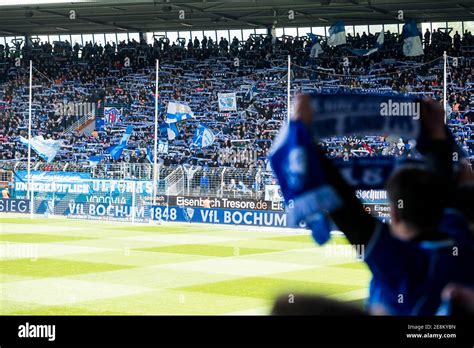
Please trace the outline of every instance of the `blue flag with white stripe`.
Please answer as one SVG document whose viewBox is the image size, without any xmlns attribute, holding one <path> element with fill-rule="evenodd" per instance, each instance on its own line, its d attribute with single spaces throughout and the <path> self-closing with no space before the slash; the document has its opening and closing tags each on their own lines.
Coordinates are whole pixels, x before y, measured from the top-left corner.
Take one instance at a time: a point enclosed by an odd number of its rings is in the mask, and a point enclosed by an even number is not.
<svg viewBox="0 0 474 348">
<path fill-rule="evenodd" d="M 175 102 L 169 102 L 168 104 L 167 113 L 167 117 L 166 122 L 169 123 L 174 123 L 194 118 L 194 114 L 191 109 L 188 105 L 182 104 Z"/>
<path fill-rule="evenodd" d="M 337 46 L 341 45 L 346 44 L 346 35 L 344 21 L 338 21 L 330 27 L 329 32 L 330 35 L 327 42 L 329 46 Z"/>
<path fill-rule="evenodd" d="M 407 21 L 403 27 L 402 33 L 404 40 L 403 48 L 403 52 L 405 56 L 419 56 L 424 54 L 419 31 L 415 20 L 412 19 Z"/>
<path fill-rule="evenodd" d="M 90 156 L 89 159 L 89 163 L 91 167 L 96 167 L 104 157 L 105 156 Z"/>
<path fill-rule="evenodd" d="M 307 35 L 311 40 L 312 44 L 310 52 L 310 58 L 317 58 L 323 51 L 322 47 L 318 41 L 318 36 L 312 33 L 307 33 Z"/>
<path fill-rule="evenodd" d="M 166 136 L 169 140 L 173 140 L 178 138 L 179 136 L 179 130 L 176 124 L 177 123 L 164 123 L 159 126 L 159 131 L 162 136 Z"/>
<path fill-rule="evenodd" d="M 38 155 L 49 163 L 53 161 L 59 151 L 62 144 L 62 140 L 45 139 L 41 136 L 36 136 L 31 139 L 31 147 Z M 25 137 L 20 136 L 20 142 L 27 146 L 28 146 L 28 139 L 24 138 Z"/>
<path fill-rule="evenodd" d="M 206 127 L 207 126 L 199 125 L 196 130 L 194 136 L 193 140 L 193 144 L 202 148 L 205 147 L 212 145 L 215 139 L 215 136 L 211 129 Z"/>
<path fill-rule="evenodd" d="M 125 132 L 120 141 L 117 145 L 109 147 L 108 150 L 109 154 L 111 155 L 114 160 L 118 160 L 121 156 L 123 152 L 127 145 L 127 143 L 133 131 L 133 125 L 132 127 L 131 125 L 127 127 Z"/>
<path fill-rule="evenodd" d="M 384 33 L 383 31 L 378 34 L 376 41 L 376 43 L 374 47 L 370 49 L 350 49 L 351 52 L 358 56 L 368 56 L 376 52 L 383 46 L 384 40 Z"/>
</svg>

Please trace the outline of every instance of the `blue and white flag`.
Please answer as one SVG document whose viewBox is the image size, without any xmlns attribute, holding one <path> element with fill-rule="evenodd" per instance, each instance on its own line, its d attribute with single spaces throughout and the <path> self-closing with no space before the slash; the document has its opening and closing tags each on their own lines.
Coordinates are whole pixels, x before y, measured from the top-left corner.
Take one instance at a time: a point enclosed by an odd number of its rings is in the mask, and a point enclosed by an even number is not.
<svg viewBox="0 0 474 348">
<path fill-rule="evenodd" d="M 248 85 L 248 89 L 244 97 L 245 100 L 247 101 L 251 101 L 258 93 L 257 87 L 254 83 L 254 85 Z"/>
<path fill-rule="evenodd" d="M 122 109 L 119 110 L 118 108 L 114 107 L 104 107 L 104 122 L 107 123 L 113 124 L 119 122 L 122 118 Z"/>
<path fill-rule="evenodd" d="M 415 20 L 412 19 L 407 21 L 403 27 L 403 31 L 402 32 L 404 40 L 403 48 L 403 52 L 405 56 L 418 56 L 424 54 L 423 50 L 419 31 Z"/>
<path fill-rule="evenodd" d="M 337 46 L 341 45 L 346 44 L 346 35 L 344 21 L 338 21 L 330 27 L 329 32 L 330 35 L 327 42 L 329 46 Z"/>
<path fill-rule="evenodd" d="M 194 136 L 193 140 L 193 144 L 202 148 L 205 147 L 212 145 L 215 139 L 215 136 L 211 129 L 208 128 L 202 125 L 199 125 L 196 130 Z"/>
<path fill-rule="evenodd" d="M 132 127 L 131 125 L 127 127 L 125 132 L 120 141 L 117 145 L 109 147 L 108 150 L 109 154 L 111 155 L 114 160 L 118 160 L 121 156 L 123 151 L 126 147 L 129 139 L 133 131 L 133 125 Z"/>
<path fill-rule="evenodd" d="M 105 156 L 90 156 L 89 158 L 89 162 L 91 167 L 96 167 L 104 157 Z"/>
<path fill-rule="evenodd" d="M 384 33 L 382 30 L 377 37 L 375 46 L 373 48 L 369 49 L 350 49 L 350 51 L 358 56 L 368 56 L 376 52 L 383 46 L 384 40 Z"/>
<path fill-rule="evenodd" d="M 153 149 L 152 151 L 151 147 L 147 147 L 146 150 L 146 156 L 148 160 L 150 163 L 154 163 Z"/>
<path fill-rule="evenodd" d="M 219 111 L 236 111 L 237 109 L 236 97 L 236 93 L 218 93 L 218 101 Z"/>
<path fill-rule="evenodd" d="M 312 43 L 311 49 L 310 52 L 310 58 L 317 58 L 323 51 L 322 47 L 318 41 L 318 37 L 315 34 L 311 33 L 307 33 L 308 37 L 311 39 Z"/>
<path fill-rule="evenodd" d="M 174 123 L 194 118 L 194 114 L 191 110 L 191 108 L 187 105 L 174 102 L 169 102 L 168 104 L 167 113 L 167 117 L 166 122 L 169 123 Z"/>
<path fill-rule="evenodd" d="M 60 149 L 62 144 L 61 140 L 44 139 L 43 136 L 36 136 L 31 139 L 31 147 L 38 155 L 49 163 L 53 161 Z M 24 138 L 25 137 L 20 136 L 20 142 L 27 146 L 28 146 L 28 139 Z"/>
<path fill-rule="evenodd" d="M 166 136 L 168 139 L 169 140 L 174 140 L 179 137 L 179 130 L 176 124 L 177 123 L 166 123 L 159 126 L 159 129 L 162 136 Z"/>
</svg>

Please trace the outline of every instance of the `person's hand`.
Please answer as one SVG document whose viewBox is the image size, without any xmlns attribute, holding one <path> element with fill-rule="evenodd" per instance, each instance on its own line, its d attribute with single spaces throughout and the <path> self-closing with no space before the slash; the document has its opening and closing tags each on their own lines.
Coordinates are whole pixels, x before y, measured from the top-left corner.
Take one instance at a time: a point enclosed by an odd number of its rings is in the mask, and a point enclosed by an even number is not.
<svg viewBox="0 0 474 348">
<path fill-rule="evenodd" d="M 432 99 L 424 98 L 421 102 L 421 115 L 420 115 L 422 126 L 427 132 L 430 136 L 431 139 L 438 140 L 446 140 L 447 136 L 444 121 L 445 116 L 444 111 L 442 107 L 439 103 Z"/>
</svg>

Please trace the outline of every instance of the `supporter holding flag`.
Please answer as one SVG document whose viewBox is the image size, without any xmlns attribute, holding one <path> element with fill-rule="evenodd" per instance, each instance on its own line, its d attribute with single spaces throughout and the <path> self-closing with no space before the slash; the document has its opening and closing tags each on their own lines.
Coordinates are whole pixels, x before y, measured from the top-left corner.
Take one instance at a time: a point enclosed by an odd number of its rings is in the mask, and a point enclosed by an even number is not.
<svg viewBox="0 0 474 348">
<path fill-rule="evenodd" d="M 416 21 L 413 19 L 407 21 L 403 27 L 402 33 L 404 40 L 403 48 L 403 52 L 405 56 L 419 56 L 424 54 L 419 30 L 418 30 Z"/>
<path fill-rule="evenodd" d="M 307 33 L 308 36 L 311 40 L 312 45 L 311 47 L 310 54 L 310 58 L 318 58 L 319 54 L 323 52 L 322 46 L 321 45 L 318 41 L 318 37 L 315 34 L 311 33 Z"/>
<path fill-rule="evenodd" d="M 38 155 L 49 163 L 51 163 L 54 159 L 58 153 L 60 149 L 62 144 L 62 140 L 45 139 L 41 136 L 36 136 L 31 139 L 31 147 Z M 20 136 L 20 142 L 27 146 L 28 146 L 28 139 L 24 138 L 25 137 Z"/>
<path fill-rule="evenodd" d="M 194 114 L 191 110 L 191 109 L 188 105 L 182 104 L 175 102 L 169 102 L 168 104 L 167 113 L 167 117 L 166 122 L 169 123 L 174 123 L 194 118 Z"/>
<path fill-rule="evenodd" d="M 117 145 L 109 147 L 108 150 L 109 154 L 111 155 L 113 159 L 117 161 L 121 156 L 123 151 L 127 146 L 127 143 L 133 131 L 133 125 L 132 127 L 131 125 L 127 127 L 125 132 L 120 141 Z"/>
<path fill-rule="evenodd" d="M 384 33 L 382 30 L 378 35 L 376 41 L 376 43 L 374 47 L 370 49 L 350 49 L 351 52 L 359 56 L 368 56 L 376 52 L 383 46 L 384 42 Z"/>
<path fill-rule="evenodd" d="M 346 35 L 344 21 L 338 21 L 330 27 L 329 32 L 330 35 L 327 41 L 329 46 L 337 46 L 346 44 Z"/>
<path fill-rule="evenodd" d="M 179 137 L 179 130 L 176 124 L 177 123 L 166 123 L 159 126 L 160 133 L 164 136 L 166 135 L 168 139 L 169 140 L 173 140 Z"/>
</svg>

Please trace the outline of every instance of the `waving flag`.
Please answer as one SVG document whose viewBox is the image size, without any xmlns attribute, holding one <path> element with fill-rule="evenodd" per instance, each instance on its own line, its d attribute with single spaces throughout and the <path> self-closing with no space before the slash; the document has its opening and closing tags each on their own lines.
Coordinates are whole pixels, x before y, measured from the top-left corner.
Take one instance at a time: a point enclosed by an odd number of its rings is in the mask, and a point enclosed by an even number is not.
<svg viewBox="0 0 474 348">
<path fill-rule="evenodd" d="M 164 136 L 166 135 L 168 139 L 169 140 L 173 140 L 179 137 L 179 130 L 176 124 L 177 123 L 166 123 L 159 126 L 160 134 Z"/>
<path fill-rule="evenodd" d="M 382 30 L 377 37 L 375 46 L 373 48 L 369 49 L 350 49 L 351 52 L 359 56 L 368 56 L 376 52 L 383 46 L 384 40 L 384 33 Z"/>
<path fill-rule="evenodd" d="M 244 100 L 247 101 L 251 101 L 258 93 L 257 87 L 255 83 L 254 85 L 248 85 L 248 89 L 244 97 Z"/>
<path fill-rule="evenodd" d="M 167 113 L 167 117 L 166 122 L 169 123 L 174 123 L 182 121 L 189 119 L 191 119 L 194 117 L 194 113 L 193 113 L 188 105 L 181 104 L 174 102 L 169 102 L 168 104 Z"/>
<path fill-rule="evenodd" d="M 152 151 L 151 147 L 147 147 L 146 150 L 146 158 L 147 158 L 149 162 L 153 164 L 154 162 L 153 149 Z"/>
<path fill-rule="evenodd" d="M 49 163 L 53 161 L 59 151 L 62 144 L 61 140 L 44 139 L 43 136 L 36 136 L 31 139 L 31 147 L 38 155 Z M 25 137 L 20 136 L 20 142 L 27 146 L 28 146 L 28 139 L 24 138 Z"/>
<path fill-rule="evenodd" d="M 344 21 L 339 21 L 330 27 L 329 32 L 330 35 L 328 39 L 328 45 L 331 46 L 337 46 L 341 45 L 346 44 L 346 37 Z"/>
<path fill-rule="evenodd" d="M 89 162 L 91 167 L 96 167 L 104 157 L 105 156 L 90 156 L 89 158 Z"/>
<path fill-rule="evenodd" d="M 424 54 L 423 50 L 419 31 L 415 20 L 412 19 L 407 21 L 403 27 L 402 33 L 404 38 L 403 50 L 404 56 L 418 56 Z"/>
<path fill-rule="evenodd" d="M 318 41 L 318 37 L 315 34 L 311 33 L 307 33 L 307 36 L 311 39 L 312 43 L 311 49 L 310 52 L 310 58 L 317 58 L 323 51 L 322 47 Z"/>
<path fill-rule="evenodd" d="M 113 157 L 114 160 L 118 160 L 121 156 L 123 151 L 126 147 L 129 139 L 133 131 L 133 125 L 132 127 L 131 125 L 127 127 L 125 132 L 120 141 L 117 145 L 109 147 L 108 150 L 109 154 Z"/>
<path fill-rule="evenodd" d="M 208 128 L 202 125 L 199 125 L 196 130 L 194 136 L 193 140 L 193 144 L 202 148 L 205 147 L 212 145 L 215 139 L 215 136 L 211 129 Z"/>
</svg>

